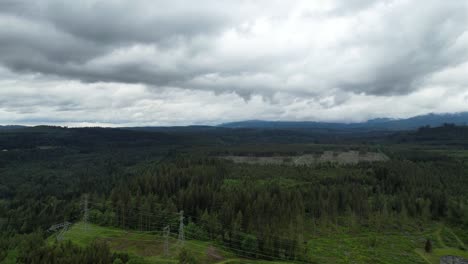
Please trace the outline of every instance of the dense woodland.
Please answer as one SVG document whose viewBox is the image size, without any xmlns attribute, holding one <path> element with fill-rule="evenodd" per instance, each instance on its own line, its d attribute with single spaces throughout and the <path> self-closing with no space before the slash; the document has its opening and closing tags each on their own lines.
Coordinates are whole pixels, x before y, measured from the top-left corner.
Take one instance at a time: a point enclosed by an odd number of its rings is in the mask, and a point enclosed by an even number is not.
<svg viewBox="0 0 468 264">
<path fill-rule="evenodd" d="M 306 130 L 280 131 L 265 129 L 232 129 L 203 127 L 162 129 L 102 129 L 98 128 L 76 129 L 52 127 L 20 128 L 0 131 L 0 261 L 13 249 L 17 251 L 19 263 L 121 263 L 132 262 L 127 255 L 112 253 L 105 243 L 96 242 L 83 249 L 69 242 L 49 244 L 45 242 L 51 225 L 65 221 L 76 222 L 83 217 L 83 194 L 89 194 L 89 220 L 96 224 L 143 231 L 159 231 L 168 224 L 172 230 L 178 230 L 180 211 L 184 213 L 187 239 L 212 241 L 245 257 L 255 257 L 265 259 L 284 259 L 307 262 L 311 261 L 305 249 L 308 237 L 325 235 L 339 228 L 357 234 L 364 228 L 383 232 L 403 232 L 408 225 L 419 226 L 436 220 L 468 231 L 468 163 L 462 154 L 468 143 L 468 128 L 446 125 L 439 128 L 425 127 L 413 132 L 373 132 L 357 135 L 352 132 L 326 133 Z M 322 163 L 310 166 L 256 165 L 237 164 L 218 158 L 219 155 L 235 154 L 248 155 L 280 155 L 318 152 L 329 150 L 381 150 L 390 157 L 390 161 L 349 165 Z"/>
</svg>

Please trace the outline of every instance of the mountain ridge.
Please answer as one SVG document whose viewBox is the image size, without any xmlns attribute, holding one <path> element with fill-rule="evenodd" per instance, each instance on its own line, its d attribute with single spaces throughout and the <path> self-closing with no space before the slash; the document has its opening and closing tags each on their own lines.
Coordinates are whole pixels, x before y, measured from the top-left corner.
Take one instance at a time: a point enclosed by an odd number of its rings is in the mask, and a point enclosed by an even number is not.
<svg viewBox="0 0 468 264">
<path fill-rule="evenodd" d="M 413 130 L 425 126 L 437 127 L 447 123 L 459 125 L 464 125 L 468 124 L 468 112 L 461 112 L 457 113 L 449 113 L 439 114 L 431 113 L 423 115 L 414 116 L 409 118 L 396 119 L 392 118 L 377 118 L 368 120 L 364 122 L 347 123 L 343 122 L 329 122 L 307 121 L 278 121 L 256 120 L 250 120 L 225 123 L 218 125 L 219 127 L 230 128 L 253 128 L 276 129 L 301 129 L 310 128 L 333 129 L 346 129 L 395 130 Z"/>
</svg>

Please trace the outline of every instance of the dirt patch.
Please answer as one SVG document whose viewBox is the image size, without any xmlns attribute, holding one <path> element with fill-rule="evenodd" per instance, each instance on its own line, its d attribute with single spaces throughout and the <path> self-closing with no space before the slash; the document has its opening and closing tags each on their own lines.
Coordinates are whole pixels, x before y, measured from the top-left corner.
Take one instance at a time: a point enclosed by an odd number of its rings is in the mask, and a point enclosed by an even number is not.
<svg viewBox="0 0 468 264">
<path fill-rule="evenodd" d="M 129 251 L 129 250 L 133 251 L 139 255 L 144 257 L 155 256 L 162 254 L 163 250 L 163 243 L 159 241 L 138 240 L 122 238 L 110 238 L 104 239 L 109 243 L 111 248 L 117 251 Z"/>
<path fill-rule="evenodd" d="M 211 262 L 218 262 L 223 260 L 224 259 L 220 252 L 215 248 L 212 246 L 211 246 L 207 248 L 206 253 L 207 259 Z"/>
<path fill-rule="evenodd" d="M 356 164 L 360 162 L 373 162 L 389 160 L 388 156 L 379 152 L 367 152 L 363 153 L 356 151 L 339 152 L 333 151 L 326 151 L 319 155 L 311 155 L 311 154 L 296 156 L 285 156 L 263 157 L 239 156 L 223 156 L 222 158 L 230 160 L 236 163 L 263 164 L 275 164 L 279 165 L 281 164 L 292 165 L 309 165 L 328 162 L 342 164 Z"/>
</svg>

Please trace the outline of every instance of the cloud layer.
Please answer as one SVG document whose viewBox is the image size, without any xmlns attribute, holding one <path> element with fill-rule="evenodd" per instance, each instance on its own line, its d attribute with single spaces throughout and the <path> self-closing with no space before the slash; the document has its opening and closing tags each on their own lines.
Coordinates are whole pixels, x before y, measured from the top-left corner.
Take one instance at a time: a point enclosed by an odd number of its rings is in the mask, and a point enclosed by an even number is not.
<svg viewBox="0 0 468 264">
<path fill-rule="evenodd" d="M 56 123 L 124 125 L 158 125 L 214 123 L 253 118 L 303 120 L 357 121 L 380 116 L 404 117 L 429 112 L 468 111 L 468 81 L 465 76 L 468 69 L 468 2 L 461 0 L 446 1 L 430 0 L 424 2 L 404 0 L 370 1 L 365 0 L 341 1 L 323 0 L 317 1 L 241 0 L 211 1 L 205 0 L 193 1 L 171 0 L 101 1 L 89 0 L 64 3 L 58 0 L 0 0 L 0 123 Z"/>
</svg>

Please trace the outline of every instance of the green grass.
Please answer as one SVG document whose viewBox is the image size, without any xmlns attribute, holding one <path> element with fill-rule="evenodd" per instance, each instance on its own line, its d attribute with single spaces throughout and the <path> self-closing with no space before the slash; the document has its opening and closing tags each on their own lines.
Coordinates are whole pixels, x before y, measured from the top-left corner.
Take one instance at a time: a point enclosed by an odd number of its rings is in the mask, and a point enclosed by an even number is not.
<svg viewBox="0 0 468 264">
<path fill-rule="evenodd" d="M 86 230 L 83 223 L 76 223 L 63 236 L 63 240 L 69 240 L 81 246 L 85 246 L 95 240 L 107 241 L 112 251 L 128 253 L 131 257 L 140 259 L 147 263 L 155 263 L 159 264 L 168 263 L 177 263 L 177 258 L 180 248 L 175 238 L 169 238 L 169 257 L 164 257 L 164 239 L 160 234 L 134 231 L 127 231 L 122 229 L 109 227 L 103 227 L 89 223 Z M 238 258 L 232 253 L 223 249 L 210 242 L 194 240 L 185 240 L 185 247 L 190 251 L 203 263 L 215 263 L 238 264 L 254 263 L 257 264 L 288 264 L 286 262 L 253 261 Z M 208 251 L 214 252 L 222 258 L 220 259 L 215 259 L 207 254 Z M 48 243 L 55 243 L 55 235 L 48 238 Z"/>
<path fill-rule="evenodd" d="M 423 230 L 408 227 L 404 232 L 382 233 L 363 229 L 356 233 L 351 234 L 341 230 L 335 230 L 334 233 L 322 234 L 310 238 L 307 242 L 307 255 L 313 263 L 325 264 L 330 263 L 390 263 L 403 264 L 418 263 L 423 264 L 428 263 L 432 264 L 439 263 L 439 257 L 446 255 L 453 255 L 468 258 L 468 251 L 464 251 L 458 248 L 463 242 L 457 237 L 458 229 L 453 230 L 440 224 L 433 224 L 428 226 Z M 107 241 L 113 251 L 124 252 L 135 258 L 139 258 L 146 263 L 177 263 L 179 248 L 176 238 L 170 237 L 170 253 L 169 257 L 164 257 L 164 239 L 160 234 L 132 231 L 109 227 L 105 227 L 89 224 L 87 232 L 82 223 L 76 223 L 64 235 L 64 239 L 69 240 L 79 245 L 84 246 L 96 239 Z M 190 251 L 203 263 L 232 264 L 286 264 L 289 262 L 279 262 L 243 259 L 211 242 L 192 240 L 186 240 L 185 247 Z M 433 246 L 433 252 L 427 254 L 424 250 L 425 239 L 431 239 Z M 210 250 L 221 256 L 221 259 L 213 259 L 206 253 Z M 56 239 L 52 236 L 49 240 L 50 244 Z"/>
<path fill-rule="evenodd" d="M 359 236 L 344 235 L 340 237 L 332 238 L 319 238 L 309 240 L 308 245 L 309 249 L 308 254 L 315 263 L 425 263 L 423 259 L 414 252 L 414 248 L 420 244 L 420 237 L 416 235 L 382 235 L 370 232 L 370 233 L 358 235 Z"/>
<path fill-rule="evenodd" d="M 435 264 L 439 264 L 440 262 L 440 257 L 449 255 L 462 257 L 468 259 L 468 252 L 457 249 L 451 248 L 436 248 L 438 249 L 434 249 L 432 253 L 428 253 L 426 252 L 422 249 L 416 249 L 415 252 L 425 259 L 426 263 Z"/>
<path fill-rule="evenodd" d="M 443 227 L 441 230 L 440 234 L 442 238 L 442 240 L 446 248 L 447 247 L 457 248 L 460 246 L 459 241 L 454 233 L 447 227 Z"/>
<path fill-rule="evenodd" d="M 468 252 L 459 249 L 451 248 L 446 248 L 442 249 L 436 249 L 434 250 L 434 254 L 440 257 L 443 256 L 449 255 L 462 257 L 468 259 Z"/>
<path fill-rule="evenodd" d="M 363 229 L 353 235 L 339 230 L 335 230 L 335 234 L 322 234 L 308 241 L 308 256 L 316 263 L 399 263 L 403 264 L 408 263 L 439 263 L 440 257 L 447 255 L 453 255 L 468 258 L 468 251 L 462 250 L 464 243 L 456 234 L 464 234 L 465 230 L 453 230 L 441 224 L 432 224 L 424 227 L 424 230 L 419 230 L 408 226 L 407 230 L 400 232 L 386 233 L 384 234 Z M 433 252 L 429 254 L 424 251 L 424 247 L 426 239 L 431 239 L 433 247 Z"/>
<path fill-rule="evenodd" d="M 8 254 L 4 260 L 0 262 L 2 264 L 13 264 L 17 263 L 16 261 L 18 252 L 16 251 L 18 250 L 12 250 L 8 251 Z"/>
<path fill-rule="evenodd" d="M 430 254 L 424 251 L 424 249 L 418 248 L 419 249 L 415 249 L 415 253 L 419 255 L 425 262 L 425 263 L 434 264 L 436 263 L 439 264 L 439 257 L 436 256 L 432 254 Z"/>
<path fill-rule="evenodd" d="M 457 234 L 457 236 L 461 241 L 461 242 L 467 249 L 468 251 L 468 232 L 467 230 L 460 227 L 451 227 L 452 231 Z"/>
<path fill-rule="evenodd" d="M 162 263 L 173 262 L 177 256 L 179 251 L 179 247 L 175 238 L 169 237 L 169 256 L 164 258 L 164 238 L 158 234 L 132 231 L 128 231 L 121 229 L 109 227 L 105 227 L 89 224 L 86 231 L 83 223 L 77 223 L 70 228 L 63 236 L 64 240 L 70 240 L 79 245 L 84 246 L 97 239 L 107 241 L 112 251 L 125 252 L 133 256 L 137 256 L 142 258 L 150 263 Z M 210 245 L 207 243 L 196 241 L 187 241 L 186 243 L 197 257 L 202 258 Z M 52 237 L 51 241 L 55 240 Z"/>
<path fill-rule="evenodd" d="M 439 225 L 436 231 L 433 232 L 429 238 L 433 241 L 433 253 L 428 253 L 423 250 L 425 249 L 419 248 L 415 249 L 415 252 L 423 258 L 427 263 L 434 264 L 438 264 L 440 261 L 440 257 L 449 255 L 462 257 L 468 259 L 468 251 L 460 249 L 465 246 L 462 240 L 447 226 Z M 463 229 L 462 232 L 459 234 L 463 234 Z"/>
</svg>

